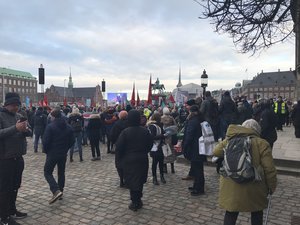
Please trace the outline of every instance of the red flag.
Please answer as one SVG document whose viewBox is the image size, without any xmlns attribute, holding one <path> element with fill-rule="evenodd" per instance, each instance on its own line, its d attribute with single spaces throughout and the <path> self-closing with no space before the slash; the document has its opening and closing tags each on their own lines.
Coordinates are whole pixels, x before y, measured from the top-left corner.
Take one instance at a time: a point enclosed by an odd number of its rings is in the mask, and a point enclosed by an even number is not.
<svg viewBox="0 0 300 225">
<path fill-rule="evenodd" d="M 172 93 L 169 98 L 169 100 L 171 103 L 175 103 L 174 96 L 173 98 Z"/>
<path fill-rule="evenodd" d="M 66 106 L 67 106 L 67 104 L 66 97 L 64 97 L 63 105 Z"/>
<path fill-rule="evenodd" d="M 135 84 L 133 84 L 133 88 L 130 104 L 131 102 L 131 106 L 134 106 L 135 104 Z"/>
<path fill-rule="evenodd" d="M 46 105 L 44 106 L 48 106 L 48 104 L 47 95 L 44 95 L 43 106 Z"/>
<path fill-rule="evenodd" d="M 151 77 L 152 78 L 150 74 L 149 88 L 148 86 L 148 98 L 147 103 L 148 105 L 152 104 L 152 91 L 151 84 L 152 83 L 151 79 L 152 81 Z"/>
<path fill-rule="evenodd" d="M 137 90 L 137 97 L 136 106 L 140 106 L 140 100 L 139 95 Z"/>
</svg>

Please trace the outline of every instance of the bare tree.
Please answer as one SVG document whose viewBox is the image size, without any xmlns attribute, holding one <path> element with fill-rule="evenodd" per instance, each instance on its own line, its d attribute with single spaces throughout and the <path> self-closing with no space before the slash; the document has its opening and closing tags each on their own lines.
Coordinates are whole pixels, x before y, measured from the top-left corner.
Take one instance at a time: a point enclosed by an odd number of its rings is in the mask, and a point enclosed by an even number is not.
<svg viewBox="0 0 300 225">
<path fill-rule="evenodd" d="M 239 50 L 243 53 L 250 52 L 254 53 L 259 50 L 270 47 L 270 46 L 279 42 L 282 42 L 290 38 L 294 37 L 294 26 L 297 20 L 296 17 L 297 0 L 193 0 L 204 7 L 203 16 L 199 18 L 207 19 L 211 19 L 216 29 L 215 31 L 219 33 L 228 33 L 232 37 L 233 41 L 237 48 Z"/>
</svg>

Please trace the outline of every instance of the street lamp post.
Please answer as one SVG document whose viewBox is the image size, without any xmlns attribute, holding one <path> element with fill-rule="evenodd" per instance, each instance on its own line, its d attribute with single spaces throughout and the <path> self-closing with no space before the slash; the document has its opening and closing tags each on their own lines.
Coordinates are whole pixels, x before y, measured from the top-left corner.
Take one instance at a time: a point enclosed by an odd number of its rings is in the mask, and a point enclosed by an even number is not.
<svg viewBox="0 0 300 225">
<path fill-rule="evenodd" d="M 207 76 L 206 71 L 204 68 L 203 74 L 201 76 L 201 86 L 203 89 L 203 100 L 205 97 L 206 88 L 208 85 L 208 74 Z"/>
</svg>

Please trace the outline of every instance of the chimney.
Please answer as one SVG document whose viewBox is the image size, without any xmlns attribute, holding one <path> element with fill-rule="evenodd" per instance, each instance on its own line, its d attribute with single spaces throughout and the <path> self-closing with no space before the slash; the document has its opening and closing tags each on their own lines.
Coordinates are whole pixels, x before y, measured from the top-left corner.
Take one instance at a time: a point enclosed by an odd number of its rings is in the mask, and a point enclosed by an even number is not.
<svg viewBox="0 0 300 225">
<path fill-rule="evenodd" d="M 261 70 L 261 73 L 263 73 L 263 70 Z"/>
<path fill-rule="evenodd" d="M 292 68 L 290 68 L 290 71 L 292 71 Z"/>
<path fill-rule="evenodd" d="M 280 69 L 278 69 L 278 72 L 280 72 Z"/>
</svg>

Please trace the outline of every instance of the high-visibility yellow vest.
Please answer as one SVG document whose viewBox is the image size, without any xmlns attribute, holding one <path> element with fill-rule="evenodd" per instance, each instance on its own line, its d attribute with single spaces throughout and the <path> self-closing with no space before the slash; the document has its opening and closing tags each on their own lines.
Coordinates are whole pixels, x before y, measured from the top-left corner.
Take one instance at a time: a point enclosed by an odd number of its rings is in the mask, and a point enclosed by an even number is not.
<svg viewBox="0 0 300 225">
<path fill-rule="evenodd" d="M 285 102 L 282 102 L 281 105 L 281 110 L 280 114 L 285 114 Z M 278 109 L 278 102 L 275 102 L 274 105 L 275 105 L 274 110 L 274 111 L 277 115 Z"/>
</svg>

